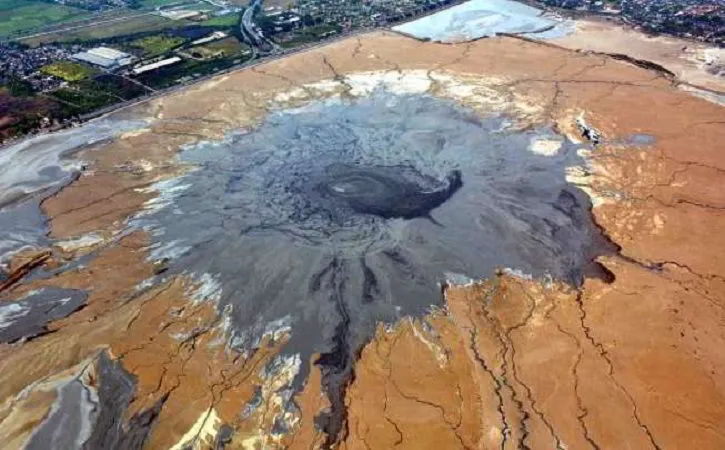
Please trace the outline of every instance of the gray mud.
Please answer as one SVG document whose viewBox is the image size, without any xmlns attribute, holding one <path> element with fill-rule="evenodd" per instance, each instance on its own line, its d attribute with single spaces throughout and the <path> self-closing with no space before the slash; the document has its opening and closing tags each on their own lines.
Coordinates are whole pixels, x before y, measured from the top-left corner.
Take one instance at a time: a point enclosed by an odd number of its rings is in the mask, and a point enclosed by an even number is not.
<svg viewBox="0 0 725 450">
<path fill-rule="evenodd" d="M 98 400 L 94 388 L 87 386 L 79 377 L 73 379 L 58 389 L 58 397 L 48 416 L 31 437 L 26 446 L 25 450 L 67 450 L 80 449 L 91 433 L 97 414 L 97 406 Z"/>
<path fill-rule="evenodd" d="M 124 414 L 136 391 L 136 378 L 124 370 L 121 362 L 110 359 L 104 350 L 93 363 L 96 368 L 90 378 L 86 373 L 91 367 L 86 367 L 75 377 L 60 385 L 57 389 L 58 398 L 52 406 L 49 414 L 32 435 L 25 449 L 56 449 L 61 450 L 82 449 L 86 450 L 117 449 L 141 449 L 165 398 L 151 408 L 132 417 L 128 421 L 124 421 Z"/>
<path fill-rule="evenodd" d="M 645 134 L 634 134 L 629 137 L 626 142 L 627 145 L 636 146 L 647 146 L 651 145 L 655 143 L 655 139 L 653 136 Z"/>
<path fill-rule="evenodd" d="M 596 256 L 614 250 L 591 221 L 589 198 L 565 180 L 565 167 L 582 163 L 568 142 L 555 156 L 542 156 L 528 151 L 530 141 L 538 136 L 561 139 L 548 129 L 517 132 L 503 131 L 504 119 L 483 119 L 451 102 L 427 96 L 400 96 L 379 92 L 368 99 L 319 102 L 300 109 L 272 114 L 255 131 L 231 134 L 224 141 L 203 143 L 184 149 L 179 158 L 199 168 L 180 179 L 171 205 L 137 220 L 136 225 L 151 229 L 156 239 L 155 258 L 171 257 L 171 273 L 209 274 L 221 285 L 220 308 L 231 307 L 234 345 L 246 350 L 258 344 L 261 333 L 281 323 L 291 324 L 292 338 L 285 351 L 301 354 L 302 362 L 318 352 L 333 406 L 333 416 L 321 419 L 327 431 L 338 431 L 342 390 L 355 354 L 372 333 L 378 321 L 393 321 L 405 315 L 422 315 L 441 302 L 440 286 L 448 272 L 476 279 L 491 276 L 498 267 L 510 267 L 535 276 L 547 275 L 578 285 Z"/>
<path fill-rule="evenodd" d="M 30 198 L 20 203 L 4 209 L 0 209 L 0 229 L 2 233 L 0 237 L 0 278 L 1 280 L 3 266 L 7 264 L 14 254 L 24 249 L 44 246 L 49 244 L 49 240 L 46 236 L 47 232 L 47 221 L 41 211 L 39 198 Z"/>
<path fill-rule="evenodd" d="M 21 339 L 29 339 L 44 334 L 48 332 L 46 325 L 51 321 L 61 319 L 68 316 L 84 306 L 88 295 L 83 291 L 71 289 L 53 288 L 45 288 L 36 291 L 17 301 L 0 301 L 0 343 L 8 343 L 17 341 Z"/>
<path fill-rule="evenodd" d="M 96 362 L 96 370 L 99 380 L 97 391 L 98 403 L 93 431 L 85 442 L 82 448 L 87 450 L 106 449 L 134 449 L 143 448 L 143 444 L 149 433 L 155 417 L 158 413 L 159 404 L 133 417 L 124 424 L 124 413 L 134 397 L 136 389 L 136 380 L 134 376 L 125 371 L 121 361 L 111 360 L 104 351 Z"/>
<path fill-rule="evenodd" d="M 42 199 L 52 195 L 75 179 L 82 169 L 82 161 L 72 158 L 77 152 L 97 146 L 112 139 L 122 133 L 144 127 L 148 123 L 140 120 L 122 120 L 109 118 L 92 121 L 80 127 L 49 134 L 37 136 L 0 148 L 0 231 L 0 265 L 4 264 L 16 252 L 24 248 L 47 245 L 45 219 L 38 205 Z"/>
<path fill-rule="evenodd" d="M 412 36 L 418 39 L 442 42 L 463 42 L 503 34 L 518 34 L 541 40 L 553 39 L 565 36 L 575 31 L 573 22 L 547 14 L 543 10 L 511 0 L 471 0 L 424 17 L 393 27 L 393 30 Z"/>
<path fill-rule="evenodd" d="M 8 146 L 0 148 L 0 165 L 3 169 L 0 175 L 0 209 L 10 203 L 22 200 L 34 192 L 61 184 L 77 169 L 78 163 L 67 160 L 73 153 L 110 139 L 124 132 L 140 128 L 147 124 L 143 121 L 104 119 L 99 119 L 83 126 L 51 134 L 36 136 Z"/>
</svg>

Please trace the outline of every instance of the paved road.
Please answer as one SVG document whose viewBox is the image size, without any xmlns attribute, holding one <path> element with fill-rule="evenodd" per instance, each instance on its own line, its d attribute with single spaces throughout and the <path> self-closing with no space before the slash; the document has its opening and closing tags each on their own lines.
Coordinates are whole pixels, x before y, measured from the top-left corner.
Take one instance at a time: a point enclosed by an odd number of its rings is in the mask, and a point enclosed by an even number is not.
<svg viewBox="0 0 725 450">
<path fill-rule="evenodd" d="M 221 71 L 200 77 L 188 82 L 153 91 L 147 95 L 111 105 L 83 115 L 79 119 L 81 123 L 141 104 L 162 96 L 167 95 L 179 90 L 185 89 L 192 85 L 196 85 L 210 79 L 243 69 L 253 67 L 294 54 L 308 52 L 320 47 L 358 35 L 369 33 L 376 30 L 388 30 L 395 22 L 391 22 L 384 25 L 372 28 L 364 28 L 342 33 L 326 39 L 308 44 L 288 49 L 282 49 L 270 54 L 254 54 L 254 58 Z M 60 130 L 72 126 L 77 126 L 78 122 L 67 122 L 59 126 L 42 132 L 25 135 L 18 139 L 12 139 L 0 145 L 1 149 L 37 135 Z M 447 7 L 460 3 L 460 0 L 447 5 Z M 256 0 L 261 6 L 262 0 Z M 440 11 L 440 9 L 429 13 L 430 14 Z M 251 15 L 249 19 L 251 25 Z"/>
<path fill-rule="evenodd" d="M 281 48 L 276 44 L 265 37 L 255 26 L 253 18 L 255 14 L 262 6 L 264 0 L 253 0 L 244 12 L 240 24 L 240 30 L 242 34 L 249 42 L 253 50 L 253 56 L 256 57 L 260 55 L 274 54 L 280 52 Z"/>
<path fill-rule="evenodd" d="M 207 80 L 240 70 L 254 67 L 265 64 L 271 61 L 299 53 L 305 53 L 330 44 L 339 41 L 349 38 L 353 36 L 365 34 L 375 30 L 376 29 L 359 29 L 345 33 L 342 33 L 331 38 L 316 42 L 288 49 L 283 49 L 279 52 L 272 54 L 262 55 L 255 59 L 251 59 L 238 65 L 200 77 L 188 82 L 167 87 L 163 89 L 155 90 L 150 94 L 132 99 L 125 102 L 114 104 L 81 116 L 79 121 L 84 122 L 89 120 L 107 115 L 154 99 L 202 83 Z M 65 124 L 51 131 L 55 131 L 65 128 L 70 124 Z M 16 141 L 4 143 L 0 148 L 10 145 Z M 33 136 L 29 135 L 23 136 L 20 140 Z"/>
</svg>

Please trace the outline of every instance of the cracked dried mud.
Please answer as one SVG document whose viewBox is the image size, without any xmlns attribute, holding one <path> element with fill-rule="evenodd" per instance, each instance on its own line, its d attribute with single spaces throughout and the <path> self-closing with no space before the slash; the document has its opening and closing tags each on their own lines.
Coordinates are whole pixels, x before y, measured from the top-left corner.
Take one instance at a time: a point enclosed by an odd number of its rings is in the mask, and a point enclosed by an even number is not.
<svg viewBox="0 0 725 450">
<path fill-rule="evenodd" d="M 683 92 L 671 76 L 622 58 L 580 52 L 510 36 L 452 44 L 422 42 L 387 31 L 360 35 L 212 79 L 109 116 L 95 138 L 92 121 L 77 139 L 94 143 L 72 150 L 43 139 L 38 148 L 50 170 L 32 167 L 1 180 L 14 196 L 0 213 L 0 223 L 10 231 L 0 242 L 4 275 L 0 280 L 0 435 L 4 448 L 110 448 L 235 449 L 277 448 L 722 449 L 725 443 L 725 244 L 724 107 Z"/>
</svg>

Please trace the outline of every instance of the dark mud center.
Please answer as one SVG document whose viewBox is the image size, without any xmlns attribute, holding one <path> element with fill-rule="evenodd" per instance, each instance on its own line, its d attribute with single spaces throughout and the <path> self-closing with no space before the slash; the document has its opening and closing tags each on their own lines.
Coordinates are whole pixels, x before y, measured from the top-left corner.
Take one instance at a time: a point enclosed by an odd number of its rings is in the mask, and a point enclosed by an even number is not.
<svg viewBox="0 0 725 450">
<path fill-rule="evenodd" d="M 422 174 L 412 167 L 398 166 L 389 167 L 383 166 L 362 167 L 345 164 L 333 164 L 324 171 L 324 180 L 317 185 L 315 190 L 319 195 L 318 204 L 327 205 L 329 213 L 335 216 L 341 213 L 368 214 L 387 219 L 396 218 L 412 219 L 418 217 L 428 217 L 431 211 L 451 197 L 462 185 L 460 170 L 453 170 L 443 181 Z"/>
<path fill-rule="evenodd" d="M 322 425 L 334 434 L 342 424 L 342 387 L 350 375 L 354 355 L 371 336 L 379 321 L 392 322 L 405 315 L 420 315 L 441 304 L 440 283 L 455 275 L 477 278 L 490 277 L 499 266 L 538 276 L 546 275 L 577 285 L 596 256 L 614 250 L 591 220 L 589 198 L 565 179 L 566 167 L 583 164 L 574 146 L 548 128 L 514 132 L 506 128 L 506 118 L 483 118 L 452 102 L 424 95 L 401 96 L 379 92 L 366 99 L 319 101 L 302 108 L 271 113 L 257 129 L 231 134 L 219 142 L 203 142 L 183 150 L 181 159 L 198 167 L 161 192 L 168 203 L 162 210 L 139 218 L 137 224 L 155 235 L 154 257 L 171 259 L 171 273 L 187 273 L 214 281 L 220 289 L 219 306 L 230 314 L 234 345 L 245 350 L 258 344 L 262 333 L 288 325 L 292 336 L 284 351 L 299 355 L 303 365 L 297 382 L 305 377 L 310 356 L 318 352 L 333 409 Z M 557 140 L 562 145 L 556 154 L 542 155 L 530 151 L 533 140 Z"/>
</svg>

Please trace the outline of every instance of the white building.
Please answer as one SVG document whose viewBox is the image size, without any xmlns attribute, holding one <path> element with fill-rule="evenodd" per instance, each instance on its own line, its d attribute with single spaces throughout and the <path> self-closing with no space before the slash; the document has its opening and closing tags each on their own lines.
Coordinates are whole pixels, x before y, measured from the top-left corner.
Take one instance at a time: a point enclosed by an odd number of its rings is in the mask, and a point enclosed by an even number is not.
<svg viewBox="0 0 725 450">
<path fill-rule="evenodd" d="M 138 75 L 145 72 L 180 62 L 182 60 L 179 56 L 176 56 L 165 59 L 149 64 L 133 68 L 133 74 Z"/>
<path fill-rule="evenodd" d="M 106 69 L 111 70 L 130 64 L 135 60 L 135 57 L 129 54 L 107 47 L 97 47 L 72 55 L 72 58 L 76 60 L 86 62 Z"/>
<path fill-rule="evenodd" d="M 191 42 L 191 45 L 198 45 L 210 42 L 221 39 L 227 37 L 227 34 L 221 31 L 216 31 L 203 38 L 201 38 Z"/>
<path fill-rule="evenodd" d="M 168 19 L 173 20 L 193 19 L 197 18 L 202 15 L 202 12 L 197 10 L 169 10 L 159 11 L 157 14 Z"/>
</svg>

